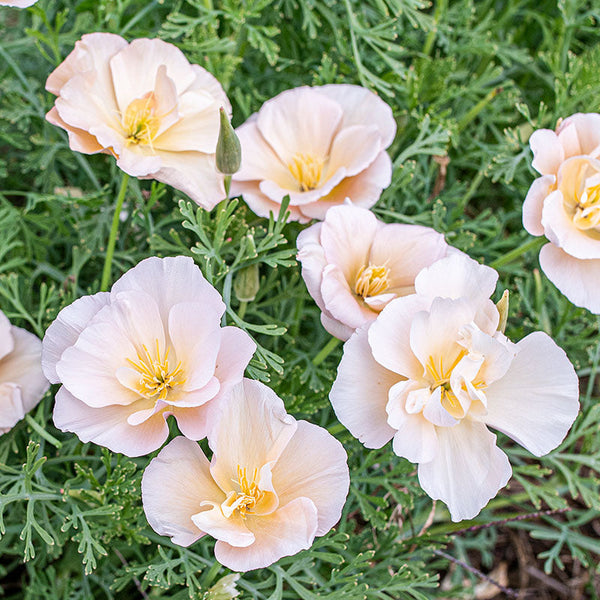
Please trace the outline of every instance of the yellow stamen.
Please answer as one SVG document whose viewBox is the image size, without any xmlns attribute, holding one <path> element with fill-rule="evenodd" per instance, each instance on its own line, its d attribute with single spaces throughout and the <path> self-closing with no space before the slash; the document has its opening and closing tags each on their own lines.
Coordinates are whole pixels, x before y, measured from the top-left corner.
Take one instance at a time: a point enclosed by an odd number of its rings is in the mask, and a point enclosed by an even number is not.
<svg viewBox="0 0 600 600">
<path fill-rule="evenodd" d="M 390 270 L 385 265 L 379 266 L 369 264 L 368 266 L 361 266 L 355 278 L 355 293 L 359 296 L 365 298 L 377 295 L 385 291 L 389 286 L 389 280 Z"/>
<path fill-rule="evenodd" d="M 140 98 L 133 100 L 128 106 L 123 117 L 122 124 L 125 131 L 125 136 L 128 144 L 140 144 L 152 146 L 152 142 L 156 136 L 160 127 L 161 117 L 156 114 L 157 106 L 156 96 L 153 92 L 149 92 Z"/>
<path fill-rule="evenodd" d="M 137 390 L 141 395 L 147 398 L 151 398 L 158 396 L 158 400 L 166 400 L 170 390 L 185 383 L 185 379 L 180 361 L 174 369 L 170 369 L 168 357 L 170 350 L 168 346 L 165 353 L 162 357 L 159 342 L 157 338 L 155 352 L 153 356 L 146 346 L 142 344 L 142 351 L 137 351 L 137 362 L 127 358 L 128 363 L 139 372 L 140 378 L 138 383 Z"/>
<path fill-rule="evenodd" d="M 256 481 L 258 474 L 258 469 L 253 469 L 252 478 L 249 483 L 247 473 L 247 468 L 243 468 L 238 465 L 237 470 L 238 482 L 234 481 L 240 488 L 240 492 L 233 492 L 229 494 L 226 500 L 227 506 L 234 510 L 238 510 L 241 517 L 246 518 L 247 513 L 251 513 L 253 508 L 263 499 L 264 492 L 260 490 Z"/>
<path fill-rule="evenodd" d="M 461 359 L 467 354 L 466 350 L 462 350 L 448 368 L 444 369 L 442 356 L 439 360 L 439 369 L 435 363 L 433 357 L 430 357 L 425 367 L 427 372 L 433 380 L 430 387 L 431 392 L 441 386 L 441 403 L 448 413 L 455 418 L 461 418 L 465 415 L 460 402 L 451 388 L 450 384 L 450 380 L 453 369 L 457 366 Z"/>
<path fill-rule="evenodd" d="M 318 158 L 309 153 L 296 153 L 288 165 L 289 170 L 298 183 L 300 191 L 309 191 L 318 187 L 320 183 L 325 162 L 324 159 Z"/>
<path fill-rule="evenodd" d="M 576 191 L 575 196 L 576 201 L 575 212 L 573 216 L 573 222 L 578 228 L 584 230 L 594 228 L 600 226 L 600 184 L 588 187 L 585 187 L 580 196 Z"/>
</svg>

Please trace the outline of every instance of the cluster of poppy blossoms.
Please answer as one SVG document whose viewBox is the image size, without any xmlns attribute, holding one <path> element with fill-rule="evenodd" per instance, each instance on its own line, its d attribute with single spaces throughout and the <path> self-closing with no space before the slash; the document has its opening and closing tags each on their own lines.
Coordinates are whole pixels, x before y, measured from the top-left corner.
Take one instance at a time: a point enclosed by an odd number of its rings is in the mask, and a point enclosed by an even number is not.
<svg viewBox="0 0 600 600">
<path fill-rule="evenodd" d="M 505 316 L 491 300 L 499 275 L 448 245 L 442 235 L 424 226 L 382 223 L 370 210 L 391 180 L 392 164 L 387 152 L 397 129 L 390 107 L 373 93 L 359 86 L 342 84 L 290 89 L 269 100 L 238 129 L 242 167 L 232 175 L 231 188 L 261 217 L 277 212 L 287 196 L 291 219 L 304 223 L 320 219 L 298 236 L 298 260 L 309 292 L 321 310 L 323 327 L 346 343 L 330 398 L 339 421 L 368 448 L 379 448 L 391 440 L 394 453 L 418 464 L 419 483 L 432 498 L 445 501 L 454 520 L 474 517 L 511 477 L 511 466 L 488 426 L 501 431 L 539 457 L 560 445 L 578 412 L 578 378 L 566 355 L 545 333 L 534 332 L 515 344 L 504 335 Z M 226 305 L 190 257 L 148 258 L 120 277 L 108 292 L 82 297 L 62 310 L 45 334 L 41 356 L 38 338 L 12 326 L 0 312 L 0 431 L 11 427 L 43 396 L 49 382 L 61 385 L 55 397 L 54 422 L 59 429 L 130 456 L 142 456 L 160 448 L 169 438 L 168 416 L 173 416 L 182 435 L 170 441 L 148 465 L 142 480 L 142 499 L 149 523 L 159 533 L 186 547 L 207 534 L 216 539 L 216 559 L 234 570 L 259 569 L 309 546 L 338 522 L 350 486 L 346 451 L 326 430 L 288 415 L 278 395 L 262 384 L 244 379 L 244 372 L 257 346 L 243 329 L 221 325 Z M 72 150 L 113 155 L 122 171 L 140 178 L 153 178 L 176 187 L 208 210 L 225 197 L 227 180 L 217 168 L 220 120 L 232 110 L 219 81 L 198 65 L 190 64 L 178 48 L 156 39 L 127 40 L 109 33 L 85 35 L 47 80 L 46 89 L 57 97 L 46 119 L 67 132 Z M 549 238 L 539 257 L 546 273 L 572 301 L 600 313 L 594 283 L 600 276 L 600 115 L 573 115 L 554 131 L 540 130 L 531 137 L 534 167 L 543 175 L 532 184 L 524 204 L 523 219 L 528 232 Z M 210 461 L 196 442 L 205 437 L 212 452 Z"/>
</svg>

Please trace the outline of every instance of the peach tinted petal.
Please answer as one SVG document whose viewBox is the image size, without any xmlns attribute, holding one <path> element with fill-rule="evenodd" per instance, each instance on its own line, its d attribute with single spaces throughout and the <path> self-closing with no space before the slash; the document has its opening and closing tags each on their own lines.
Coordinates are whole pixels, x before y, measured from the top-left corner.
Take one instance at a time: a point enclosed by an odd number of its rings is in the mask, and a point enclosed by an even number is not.
<svg viewBox="0 0 600 600">
<path fill-rule="evenodd" d="M 92 154 L 105 151 L 104 147 L 100 145 L 95 137 L 83 129 L 72 127 L 60 118 L 55 106 L 46 115 L 46 119 L 50 123 L 62 128 L 67 132 L 70 149 L 87 154 Z"/>
<path fill-rule="evenodd" d="M 280 505 L 284 505 L 299 497 L 308 497 L 317 508 L 318 518 L 318 527 L 315 535 L 320 536 L 324 535 L 339 521 L 349 488 L 349 476 L 346 452 L 340 442 L 324 429 L 305 421 L 299 421 L 297 430 L 290 440 L 273 468 L 272 475 L 273 486 L 278 494 Z"/>
<path fill-rule="evenodd" d="M 438 452 L 432 461 L 420 464 L 418 470 L 419 484 L 431 498 L 442 500 L 448 507 L 453 521 L 474 518 L 487 503 L 510 479 L 512 471 L 507 457 L 496 445 L 496 437 L 482 424 L 464 418 L 459 424 L 453 427 L 437 428 Z"/>
<path fill-rule="evenodd" d="M 297 239 L 298 254 L 297 258 L 302 265 L 302 276 L 308 289 L 309 293 L 321 310 L 325 309 L 320 289 L 322 278 L 322 273 L 327 263 L 324 250 L 320 242 L 322 223 L 317 223 L 301 231 Z"/>
<path fill-rule="evenodd" d="M 125 406 L 114 404 L 97 408 L 93 408 L 77 399 L 62 386 L 56 395 L 54 411 L 54 422 L 57 428 L 75 433 L 82 442 L 92 442 L 106 447 L 115 452 L 119 452 L 132 457 L 145 455 L 159 448 L 168 437 L 168 427 L 162 414 L 158 414 L 139 425 L 135 426 L 130 425 L 127 421 L 128 416 L 143 406 L 145 401 L 133 405 Z"/>
<path fill-rule="evenodd" d="M 357 330 L 344 345 L 344 352 L 338 368 L 337 376 L 330 393 L 330 400 L 337 417 L 346 428 L 368 448 L 380 448 L 391 439 L 395 432 L 388 424 L 386 409 L 389 389 L 400 379 L 398 375 L 386 369 L 374 360 L 367 339 L 367 329 L 364 327 Z"/>
<path fill-rule="evenodd" d="M 353 177 L 347 177 L 329 193 L 314 203 L 302 205 L 300 209 L 305 217 L 324 219 L 327 212 L 332 206 L 342 204 L 347 197 L 357 206 L 370 209 L 378 200 L 383 189 L 391 183 L 392 167 L 391 161 L 386 152 L 381 152 L 369 167 Z"/>
<path fill-rule="evenodd" d="M 149 523 L 154 530 L 161 535 L 171 537 L 173 543 L 183 546 L 188 546 L 204 535 L 193 522 L 192 518 L 200 509 L 201 501 L 208 500 L 219 503 L 224 500 L 224 494 L 213 481 L 209 469 L 209 461 L 197 444 L 182 437 L 177 437 L 164 447 L 156 458 L 152 460 L 144 472 L 141 485 L 143 506 Z"/>
<path fill-rule="evenodd" d="M 413 291 L 415 278 L 420 271 L 445 256 L 448 248 L 443 235 L 430 228 L 415 225 L 397 224 L 388 224 L 379 230 L 374 238 L 370 253 L 369 262 L 375 265 L 386 265 L 389 270 L 389 279 L 390 291 L 399 288 L 412 288 L 409 292 Z"/>
<path fill-rule="evenodd" d="M 261 107 L 256 120 L 257 127 L 265 139 L 273 149 L 285 166 L 290 163 L 296 153 L 310 154 L 318 158 L 324 158 L 329 154 L 332 142 L 343 116 L 343 112 L 338 103 L 328 99 L 311 88 L 303 87 L 285 91 L 267 102 Z"/>
<path fill-rule="evenodd" d="M 375 126 L 354 125 L 343 129 L 336 135 L 332 145 L 328 167 L 328 173 L 333 173 L 343 167 L 346 177 L 354 176 L 363 171 L 371 164 L 380 153 L 381 141 L 379 132 Z M 360 138 L 360 145 L 355 143 Z"/>
<path fill-rule="evenodd" d="M 368 338 L 374 359 L 382 366 L 400 375 L 413 379 L 419 379 L 423 374 L 423 367 L 414 354 L 411 347 L 410 338 L 411 325 L 416 315 L 420 312 L 429 309 L 432 300 L 422 296 L 412 295 L 393 300 L 382 311 L 369 329 Z"/>
<path fill-rule="evenodd" d="M 101 292 L 90 296 L 85 296 L 76 300 L 70 305 L 61 310 L 54 322 L 49 326 L 43 339 L 42 366 L 45 375 L 51 383 L 59 383 L 60 380 L 56 371 L 56 365 L 65 349 L 75 344 L 79 335 L 92 318 L 96 315 L 99 310 L 109 303 L 109 293 Z"/>
<path fill-rule="evenodd" d="M 13 328 L 8 318 L 0 310 L 0 360 L 14 350 L 15 342 L 13 335 Z"/>
<path fill-rule="evenodd" d="M 283 403 L 271 389 L 256 381 L 245 379 L 232 389 L 226 401 L 220 404 L 221 412 L 219 420 L 213 431 L 208 434 L 209 445 L 214 454 L 211 470 L 214 479 L 223 490 L 231 489 L 231 480 L 237 481 L 238 476 L 237 467 L 246 468 L 250 474 L 255 469 L 261 469 L 265 464 L 277 460 L 297 428 L 296 420 L 286 413 Z"/>
<path fill-rule="evenodd" d="M 256 215 L 267 218 L 272 214 L 276 219 L 280 212 L 281 204 L 271 200 L 260 191 L 258 182 L 237 182 L 232 179 L 231 195 L 236 196 L 243 195 L 243 199 L 249 207 Z M 303 215 L 298 207 L 288 206 L 288 210 L 290 214 L 290 220 L 305 223 L 309 222 L 310 218 Z"/>
<path fill-rule="evenodd" d="M 0 383 L 0 435 L 8 432 L 24 417 L 27 411 L 23 405 L 20 388 L 16 384 L 8 383 Z"/>
<path fill-rule="evenodd" d="M 374 214 L 365 209 L 345 205 L 338 207 L 333 207 L 328 213 L 321 230 L 321 243 L 325 252 L 327 262 L 338 266 L 341 270 L 346 281 L 352 282 L 360 268 L 368 264 L 369 255 L 372 243 L 382 224 L 378 222 Z"/>
<path fill-rule="evenodd" d="M 530 138 L 529 143 L 534 156 L 532 163 L 533 168 L 543 175 L 551 175 L 557 173 L 561 163 L 565 160 L 564 150 L 555 132 L 548 129 L 541 129 L 534 132 Z"/>
<path fill-rule="evenodd" d="M 215 547 L 215 557 L 223 565 L 235 571 L 245 571 L 267 567 L 282 557 L 292 555 L 311 546 L 314 539 L 317 526 L 317 511 L 312 501 L 307 498 L 298 498 L 270 515 L 247 519 L 247 525 L 255 537 L 255 542 L 245 548 L 235 547 L 219 540 Z"/>
<path fill-rule="evenodd" d="M 49 386 L 48 382 L 42 371 L 41 364 L 41 356 L 42 344 L 40 339 L 33 334 L 21 328 L 13 327 L 12 332 L 14 343 L 14 347 L 11 353 L 3 357 L 0 361 L 0 383 L 9 382 L 19 386 L 22 405 L 26 412 L 35 407 L 41 400 Z"/>
<path fill-rule="evenodd" d="M 600 153 L 600 115 L 596 113 L 577 113 L 561 121 L 561 125 L 557 128 L 557 132 L 560 138 L 564 130 L 569 128 L 574 125 L 577 133 L 577 137 L 579 144 L 579 148 L 569 147 L 568 151 L 574 154 L 566 154 L 565 158 L 578 154 L 590 155 L 597 158 Z"/>
<path fill-rule="evenodd" d="M 190 64 L 191 67 L 195 75 L 195 80 L 192 85 L 188 88 L 188 91 L 194 91 L 200 89 L 205 90 L 216 99 L 217 103 L 224 108 L 229 117 L 231 114 L 231 105 L 219 81 L 210 72 L 196 64 Z"/>
<path fill-rule="evenodd" d="M 539 260 L 541 267 L 548 278 L 573 304 L 587 309 L 596 314 L 600 314 L 600 297 L 598 293 L 600 286 L 600 259 L 591 259 L 585 260 L 575 258 L 553 244 L 547 244 L 541 248 Z"/>
<path fill-rule="evenodd" d="M 549 336 L 542 332 L 534 332 L 517 343 L 518 352 L 505 376 L 488 387 L 486 391 L 487 401 L 487 414 L 481 417 L 482 421 L 506 434 L 537 456 L 541 456 L 551 451 L 561 443 L 579 412 L 579 393 L 578 378 L 571 363 L 564 352 Z"/>
<path fill-rule="evenodd" d="M 547 238 L 573 257 L 581 259 L 600 259 L 600 233 L 589 230 L 583 232 L 575 226 L 574 222 L 566 212 L 564 205 L 563 194 L 558 190 L 548 196 L 545 201 L 542 216 L 542 222 Z"/>
<path fill-rule="evenodd" d="M 112 90 L 112 81 L 107 61 L 118 52 L 127 46 L 127 41 L 117 35 L 103 32 L 83 35 L 81 40 L 77 41 L 74 49 L 67 57 L 49 76 L 46 83 L 46 89 L 54 95 L 59 95 L 63 87 L 68 80 L 80 73 L 88 71 L 95 71 L 98 78 L 101 82 L 100 88 L 107 90 Z"/>
<path fill-rule="evenodd" d="M 200 440 L 206 438 L 210 429 L 218 417 L 220 400 L 215 398 L 199 406 L 193 407 L 181 407 L 174 405 L 169 406 L 169 410 L 176 420 L 180 431 L 187 438 L 191 440 Z"/>
<path fill-rule="evenodd" d="M 241 167 L 239 171 L 233 175 L 233 181 L 261 180 L 267 178 L 275 182 L 283 189 L 298 189 L 298 184 L 288 167 L 281 160 L 259 131 L 256 121 L 245 123 L 235 130 L 243 149 Z"/>
<path fill-rule="evenodd" d="M 376 126 L 380 135 L 382 148 L 387 148 L 393 140 L 396 132 L 396 124 L 390 107 L 375 94 L 369 90 L 361 86 L 345 84 L 329 84 L 315 89 L 338 103 L 342 108 L 344 113 L 341 125 L 342 128 L 368 123 Z"/>
<path fill-rule="evenodd" d="M 544 235 L 544 228 L 542 225 L 542 213 L 544 200 L 552 192 L 556 179 L 554 175 L 545 175 L 534 180 L 527 193 L 523 206 L 523 223 L 524 227 L 531 235 L 538 236 Z"/>
<path fill-rule="evenodd" d="M 218 354 L 216 360 L 215 375 L 221 383 L 220 396 L 228 393 L 231 388 L 241 382 L 246 368 L 256 349 L 256 344 L 247 333 L 236 327 L 229 326 L 221 329 L 221 341 Z"/>
<path fill-rule="evenodd" d="M 163 322 L 167 322 L 169 313 L 172 306 L 181 302 L 196 302 L 200 301 L 206 314 L 215 313 L 215 319 L 219 319 L 225 310 L 225 306 L 219 294 L 206 280 L 199 269 L 190 257 L 179 256 L 163 258 L 152 257 L 142 261 L 122 276 L 112 287 L 111 292 L 112 297 L 121 292 L 128 290 L 140 290 L 154 298 L 159 308 L 160 317 Z"/>
<path fill-rule="evenodd" d="M 136 39 L 116 54 L 110 60 L 110 67 L 117 103 L 120 113 L 124 114 L 127 108 L 132 101 L 141 97 L 148 92 L 153 91 L 158 67 L 165 64 L 168 77 L 175 83 L 178 95 L 182 94 L 195 80 L 195 75 L 189 63 L 181 51 L 175 46 L 158 39 Z"/>
<path fill-rule="evenodd" d="M 198 529 L 207 533 L 218 540 L 222 543 L 236 547 L 244 548 L 252 545 L 255 540 L 255 536 L 248 529 L 244 520 L 237 512 L 228 517 L 224 515 L 219 504 L 214 503 L 209 509 L 193 515 L 192 520 Z"/>
<path fill-rule="evenodd" d="M 330 316 L 326 312 L 322 312 L 320 319 L 325 330 L 333 336 L 343 341 L 347 341 L 356 329 L 347 326 Z"/>
</svg>

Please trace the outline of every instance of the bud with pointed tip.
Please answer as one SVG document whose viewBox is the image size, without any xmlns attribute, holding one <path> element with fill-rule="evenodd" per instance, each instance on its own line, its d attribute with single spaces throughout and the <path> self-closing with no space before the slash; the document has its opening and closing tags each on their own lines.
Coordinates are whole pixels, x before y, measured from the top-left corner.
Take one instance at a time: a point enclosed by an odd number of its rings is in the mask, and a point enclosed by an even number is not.
<svg viewBox="0 0 600 600">
<path fill-rule="evenodd" d="M 216 150 L 216 165 L 218 170 L 225 175 L 231 175 L 235 173 L 239 170 L 241 163 L 241 147 L 240 142 L 234 130 L 224 109 L 220 107 L 220 130 Z"/>
<path fill-rule="evenodd" d="M 501 298 L 496 305 L 500 316 L 498 325 L 497 330 L 504 333 L 506 327 L 509 307 L 509 291 L 505 290 Z"/>
<path fill-rule="evenodd" d="M 236 274 L 233 285 L 235 294 L 240 302 L 250 302 L 254 300 L 259 289 L 259 273 L 258 264 L 252 264 L 239 270 Z"/>
<path fill-rule="evenodd" d="M 204 600 L 230 600 L 239 596 L 239 592 L 236 587 L 236 582 L 240 577 L 240 573 L 232 573 L 222 578 L 205 593 Z"/>
</svg>

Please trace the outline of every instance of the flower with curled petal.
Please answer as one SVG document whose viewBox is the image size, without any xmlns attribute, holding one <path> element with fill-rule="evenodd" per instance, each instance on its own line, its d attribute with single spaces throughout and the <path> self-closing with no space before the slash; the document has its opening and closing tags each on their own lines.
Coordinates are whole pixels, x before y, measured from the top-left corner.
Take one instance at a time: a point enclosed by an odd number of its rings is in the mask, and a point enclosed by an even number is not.
<svg viewBox="0 0 600 600">
<path fill-rule="evenodd" d="M 544 129 L 535 131 L 530 138 L 530 145 L 534 156 L 532 165 L 542 175 L 531 184 L 523 206 L 523 223 L 526 230 L 533 235 L 546 237 L 551 242 L 543 246 L 540 252 L 540 264 L 545 274 L 570 301 L 595 313 L 600 313 L 600 296 L 598 292 L 600 285 L 600 114 L 592 113 L 585 114 L 579 113 L 560 121 L 555 131 Z"/>
<path fill-rule="evenodd" d="M 161 535 L 170 536 L 175 544 L 188 546 L 206 534 L 216 538 L 215 555 L 218 561 L 237 572 L 266 567 L 282 557 L 292 555 L 311 546 L 315 537 L 326 534 L 339 519 L 349 488 L 349 475 L 346 452 L 338 441 L 324 429 L 305 421 L 297 421 L 285 412 L 283 402 L 266 385 L 246 379 L 233 389 L 221 407 L 221 414 L 208 435 L 208 442 L 213 454 L 210 462 L 197 444 L 180 437 L 173 440 L 151 461 L 142 478 L 142 496 L 145 513 L 151 526 Z"/>
<path fill-rule="evenodd" d="M 346 341 L 356 328 L 374 320 L 381 311 L 392 299 L 414 293 L 414 279 L 421 269 L 444 257 L 450 249 L 443 236 L 431 228 L 406 224 L 386 224 L 379 220 L 369 210 L 349 204 L 330 208 L 322 223 L 317 223 L 301 232 L 297 238 L 298 259 L 302 264 L 302 274 L 309 292 L 321 310 L 321 322 L 330 334 Z"/>
<path fill-rule="evenodd" d="M 200 206 L 210 209 L 225 196 L 223 177 L 216 169 L 215 156 L 220 124 L 219 110 L 222 106 L 230 114 L 230 104 L 219 82 L 202 67 L 190 63 L 176 46 L 157 39 L 138 39 L 129 43 L 118 35 L 107 33 L 85 34 L 69 55 L 48 77 L 46 89 L 57 96 L 55 104 L 45 118 L 67 131 L 71 149 L 88 154 L 101 153 L 112 154 L 123 171 L 135 177 L 157 179 L 186 193 Z"/>
<path fill-rule="evenodd" d="M 242 162 L 240 171 L 233 175 L 232 194 L 243 194 L 244 200 L 257 215 L 268 217 L 270 212 L 278 214 L 282 200 L 288 194 L 290 198 L 289 209 L 293 221 L 308 222 L 311 218 L 323 219 L 329 207 L 343 203 L 348 197 L 357 205 L 369 208 L 377 202 L 382 191 L 391 182 L 391 161 L 385 150 L 392 142 L 396 131 L 396 125 L 390 107 L 372 92 L 360 86 L 344 84 L 331 84 L 319 87 L 301 87 L 285 91 L 268 101 L 237 130 L 242 149 Z"/>
<path fill-rule="evenodd" d="M 47 331 L 43 341 L 43 369 L 49 381 L 63 384 L 56 396 L 54 422 L 59 429 L 76 433 L 83 442 L 91 441 L 130 456 L 140 456 L 159 448 L 168 437 L 167 416 L 173 415 L 182 433 L 195 441 L 205 437 L 220 400 L 231 387 L 240 381 L 256 346 L 245 332 L 235 327 L 220 327 L 225 306 L 219 294 L 205 279 L 190 257 L 148 258 L 124 274 L 109 291 L 83 297 L 62 310 Z"/>
<path fill-rule="evenodd" d="M 474 517 L 510 478 L 511 469 L 507 456 L 496 445 L 496 437 L 487 427 L 498 429 L 538 456 L 548 453 L 561 443 L 578 413 L 578 378 L 564 351 L 545 333 L 534 332 L 515 344 L 498 331 L 499 311 L 489 298 L 495 289 L 497 272 L 457 253 L 442 259 L 422 271 L 415 280 L 416 293 L 391 301 L 371 325 L 359 328 L 347 342 L 330 398 L 339 420 L 367 447 L 379 448 L 393 438 L 393 449 L 396 454 L 418 464 L 419 483 L 429 495 L 446 503 L 454 521 Z"/>
<path fill-rule="evenodd" d="M 49 384 L 42 371 L 41 362 L 41 341 L 38 337 L 24 329 L 12 325 L 2 311 L 0 311 L 0 434 L 6 433 L 33 408 L 39 403 L 48 388 Z"/>
</svg>

